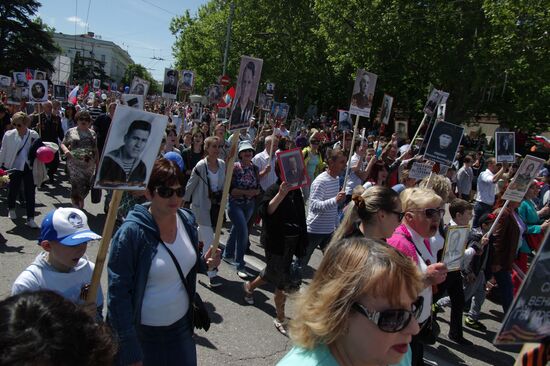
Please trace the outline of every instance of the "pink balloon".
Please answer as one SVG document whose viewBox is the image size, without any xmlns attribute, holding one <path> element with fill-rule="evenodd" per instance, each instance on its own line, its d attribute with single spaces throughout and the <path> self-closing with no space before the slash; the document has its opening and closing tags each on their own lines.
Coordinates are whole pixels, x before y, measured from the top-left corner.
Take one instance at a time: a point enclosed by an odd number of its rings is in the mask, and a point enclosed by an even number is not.
<svg viewBox="0 0 550 366">
<path fill-rule="evenodd" d="M 55 154 L 53 150 L 46 146 L 41 146 L 43 147 L 38 148 L 36 156 L 39 161 L 46 164 L 51 162 L 52 160 L 53 162 L 54 156 Z"/>
</svg>

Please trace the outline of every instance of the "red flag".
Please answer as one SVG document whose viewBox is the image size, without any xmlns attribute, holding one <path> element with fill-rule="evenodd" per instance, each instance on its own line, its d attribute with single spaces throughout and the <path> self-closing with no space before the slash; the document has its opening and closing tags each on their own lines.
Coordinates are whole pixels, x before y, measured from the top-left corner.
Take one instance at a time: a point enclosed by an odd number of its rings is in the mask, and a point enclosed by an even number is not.
<svg viewBox="0 0 550 366">
<path fill-rule="evenodd" d="M 83 89 L 83 94 L 85 98 L 87 98 L 89 90 L 89 86 L 88 83 L 86 83 Z"/>
<path fill-rule="evenodd" d="M 217 106 L 220 108 L 226 108 L 230 107 L 233 100 L 235 96 L 235 92 L 236 92 L 235 88 L 232 86 L 233 87 L 229 88 L 222 98 L 222 99 L 218 104 Z"/>
<path fill-rule="evenodd" d="M 33 76 L 31 72 L 30 73 L 30 69 L 27 68 L 26 71 L 26 75 L 25 73 L 26 80 L 30 80 L 33 79 Z"/>
</svg>

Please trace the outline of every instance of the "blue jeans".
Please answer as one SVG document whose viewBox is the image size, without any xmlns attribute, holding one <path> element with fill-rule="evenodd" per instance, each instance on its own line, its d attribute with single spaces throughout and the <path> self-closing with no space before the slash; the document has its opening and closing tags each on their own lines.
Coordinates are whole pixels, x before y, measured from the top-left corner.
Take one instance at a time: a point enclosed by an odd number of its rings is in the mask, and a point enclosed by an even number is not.
<svg viewBox="0 0 550 366">
<path fill-rule="evenodd" d="M 324 234 L 308 233 L 308 245 L 306 249 L 306 253 L 303 258 L 298 258 L 298 262 L 299 266 L 303 268 L 303 267 L 307 266 L 312 255 L 316 248 L 319 247 L 323 252 L 329 243 L 332 236 L 332 234 Z"/>
<path fill-rule="evenodd" d="M 187 315 L 169 326 L 152 326 L 140 325 L 137 330 L 139 340 L 143 353 L 143 366 L 169 366 L 173 365 L 192 366 L 196 366 L 197 362 L 196 347 L 193 338 L 193 331 L 189 313 L 188 311 Z"/>
<path fill-rule="evenodd" d="M 504 312 L 505 314 L 510 307 L 513 300 L 513 289 L 512 276 L 510 270 L 500 270 L 500 271 L 492 273 L 497 283 L 501 299 Z"/>
<path fill-rule="evenodd" d="M 236 260 L 238 270 L 244 270 L 245 266 L 244 255 L 247 247 L 248 239 L 248 222 L 252 215 L 254 210 L 254 202 L 253 200 L 242 202 L 234 201 L 230 200 L 228 206 L 228 214 L 232 224 L 229 237 L 224 252 L 224 258 Z"/>
<path fill-rule="evenodd" d="M 479 220 L 483 214 L 492 212 L 493 210 L 493 206 L 479 201 L 476 201 L 474 205 L 473 214 L 473 218 L 472 227 L 475 228 L 479 227 Z"/>
</svg>

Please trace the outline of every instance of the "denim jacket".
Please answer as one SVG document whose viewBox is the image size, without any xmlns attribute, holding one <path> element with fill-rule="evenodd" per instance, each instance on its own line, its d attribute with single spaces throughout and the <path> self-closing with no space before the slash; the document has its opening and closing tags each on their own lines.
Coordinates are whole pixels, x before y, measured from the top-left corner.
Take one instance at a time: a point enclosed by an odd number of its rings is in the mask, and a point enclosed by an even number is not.
<svg viewBox="0 0 550 366">
<path fill-rule="evenodd" d="M 107 321 L 111 326 L 118 339 L 119 345 L 118 362 L 125 365 L 134 363 L 142 360 L 143 356 L 137 335 L 136 326 L 141 325 L 141 308 L 147 280 L 152 261 L 157 252 L 160 239 L 159 230 L 152 216 L 148 210 L 148 204 L 135 206 L 113 238 L 108 263 L 108 308 Z M 189 210 L 180 209 L 178 213 L 185 227 L 197 254 L 197 261 L 186 278 L 190 288 L 188 292 L 194 296 L 196 289 L 196 278 L 197 272 L 206 273 L 206 265 L 199 253 L 197 231 L 194 217 Z M 190 303 L 194 300 L 190 297 Z"/>
</svg>

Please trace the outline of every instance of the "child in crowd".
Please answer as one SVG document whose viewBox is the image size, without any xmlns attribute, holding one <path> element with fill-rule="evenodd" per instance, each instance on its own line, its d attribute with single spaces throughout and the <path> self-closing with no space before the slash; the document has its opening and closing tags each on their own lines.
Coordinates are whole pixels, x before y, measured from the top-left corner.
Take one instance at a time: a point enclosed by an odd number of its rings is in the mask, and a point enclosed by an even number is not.
<svg viewBox="0 0 550 366">
<path fill-rule="evenodd" d="M 49 212 L 45 217 L 41 225 L 41 234 L 38 242 L 44 251 L 37 256 L 33 263 L 18 276 L 12 287 L 12 296 L 23 292 L 43 290 L 51 290 L 58 293 L 76 304 L 83 304 L 92 275 L 94 266 L 84 255 L 89 241 L 100 239 L 99 235 L 91 231 L 87 223 L 87 217 L 81 210 L 73 208 L 59 208 Z M 97 307 L 97 316 L 99 320 L 102 316 L 103 298 L 101 288 L 98 290 Z"/>
</svg>

